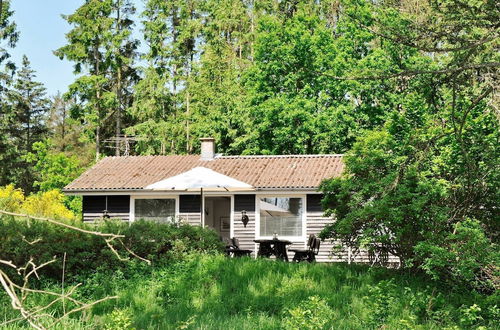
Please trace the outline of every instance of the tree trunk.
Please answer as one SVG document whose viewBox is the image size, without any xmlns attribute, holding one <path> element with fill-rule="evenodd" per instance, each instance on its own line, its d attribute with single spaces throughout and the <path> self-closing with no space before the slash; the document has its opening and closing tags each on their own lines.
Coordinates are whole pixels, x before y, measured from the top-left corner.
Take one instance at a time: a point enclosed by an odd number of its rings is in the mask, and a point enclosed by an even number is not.
<svg viewBox="0 0 500 330">
<path fill-rule="evenodd" d="M 100 156 L 100 127 L 99 124 L 96 128 L 96 135 L 95 139 L 96 143 L 96 161 L 99 160 Z"/>
<path fill-rule="evenodd" d="M 65 144 L 66 126 L 65 128 L 66 122 L 66 103 L 62 102 L 62 114 L 61 133 L 61 137 L 62 143 L 60 152 L 65 150 Z"/>
<path fill-rule="evenodd" d="M 96 89 L 96 109 L 97 113 L 96 134 L 95 140 L 96 144 L 96 160 L 100 159 L 100 140 L 101 110 L 100 101 L 101 95 L 100 90 L 101 86 L 97 84 Z M 97 76 L 101 75 L 100 74 L 100 67 L 99 63 L 100 59 L 99 52 L 99 42 L 97 39 L 94 45 L 94 71 Z"/>
<path fill-rule="evenodd" d="M 190 153 L 190 140 L 189 142 L 190 136 L 189 116 L 190 114 L 190 96 L 188 88 L 189 85 L 186 85 L 186 149 L 187 153 Z"/>
<path fill-rule="evenodd" d="M 27 152 L 31 152 L 31 142 L 30 144 L 31 136 L 31 113 L 30 96 L 28 91 L 26 98 L 26 103 L 27 101 L 26 108 L 26 117 L 27 123 L 26 121 L 27 126 L 26 137 L 26 150 Z"/>
<path fill-rule="evenodd" d="M 116 90 L 117 96 L 118 106 L 116 110 L 116 116 L 115 139 L 116 137 L 115 144 L 115 155 L 120 157 L 120 146 L 121 124 L 122 100 L 122 89 L 121 85 L 122 79 L 122 68 L 121 57 L 118 48 L 118 54 L 116 54 L 117 58 L 117 92 Z M 118 35 L 121 31 L 121 25 L 120 8 L 121 4 L 119 0 L 117 2 L 117 29 Z"/>
<path fill-rule="evenodd" d="M 178 34 L 178 30 L 177 28 L 179 24 L 179 19 L 177 15 L 177 7 L 174 3 L 172 10 L 172 44 L 174 48 L 174 52 L 172 55 L 173 62 L 172 69 L 172 84 L 174 97 L 176 95 L 177 89 L 177 66 L 175 50 Z M 175 100 L 174 102 L 174 108 L 175 106 Z"/>
<path fill-rule="evenodd" d="M 255 20 L 255 4 L 253 0 L 251 6 L 252 6 L 251 13 L 251 24 L 250 28 L 251 32 L 250 39 L 250 52 L 251 62 L 254 62 L 254 45 L 253 40 L 254 40 Z"/>
</svg>

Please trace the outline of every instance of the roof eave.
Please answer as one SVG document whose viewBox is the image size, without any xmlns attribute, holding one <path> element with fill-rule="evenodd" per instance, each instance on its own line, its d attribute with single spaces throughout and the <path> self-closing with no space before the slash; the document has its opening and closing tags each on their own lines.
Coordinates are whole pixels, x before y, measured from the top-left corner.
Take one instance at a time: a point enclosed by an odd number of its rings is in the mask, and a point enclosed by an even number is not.
<svg viewBox="0 0 500 330">
<path fill-rule="evenodd" d="M 76 195 L 112 193 L 148 193 L 152 194 L 177 193 L 194 193 L 190 189 L 189 191 L 167 190 L 156 190 L 137 188 L 104 189 L 94 189 L 63 189 L 62 192 L 68 195 Z M 261 192 L 281 191 L 279 192 L 294 191 L 310 191 L 317 192 L 320 187 L 258 187 L 253 189 L 233 191 L 227 191 L 228 194 L 233 193 L 249 193 L 263 191 Z"/>
</svg>

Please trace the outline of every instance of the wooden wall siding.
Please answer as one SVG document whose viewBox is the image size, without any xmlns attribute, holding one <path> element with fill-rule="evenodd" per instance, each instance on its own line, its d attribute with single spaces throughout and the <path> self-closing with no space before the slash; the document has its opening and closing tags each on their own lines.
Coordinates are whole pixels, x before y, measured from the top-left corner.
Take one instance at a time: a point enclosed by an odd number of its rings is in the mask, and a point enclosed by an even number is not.
<svg viewBox="0 0 500 330">
<path fill-rule="evenodd" d="M 337 252 L 334 254 L 332 253 L 332 249 L 336 243 L 330 240 L 326 240 L 321 242 L 320 249 L 316 259 L 319 262 L 347 262 L 349 253 L 348 254 L 347 248 L 345 251 Z M 307 237 L 312 234 L 319 236 L 319 234 L 323 229 L 326 225 L 332 222 L 332 218 L 324 217 L 322 212 L 315 211 L 317 212 L 307 212 Z M 368 262 L 368 255 L 367 251 L 359 251 L 355 254 L 354 252 L 351 256 L 352 259 L 351 262 Z"/>
<path fill-rule="evenodd" d="M 239 238 L 240 248 L 243 249 L 249 249 L 253 250 L 252 256 L 256 256 L 255 244 L 254 240 L 256 235 L 255 220 L 255 212 L 246 211 L 249 218 L 249 222 L 247 224 L 246 229 L 241 220 L 241 212 L 234 212 L 234 221 L 233 225 L 234 231 L 234 237 Z"/>
<path fill-rule="evenodd" d="M 201 215 L 198 211 L 198 213 L 179 213 L 179 218 L 184 222 L 190 225 L 197 226 L 201 226 Z"/>
<path fill-rule="evenodd" d="M 318 256 L 316 257 L 318 262 L 347 262 L 349 257 L 349 252 L 345 249 L 339 253 L 332 254 L 332 249 L 335 244 L 331 241 L 321 241 L 320 250 Z M 333 219 L 323 216 L 322 212 L 307 212 L 307 236 L 314 233 L 317 237 L 325 225 L 331 223 Z M 368 251 L 364 249 L 356 251 L 351 251 L 351 262 L 356 263 L 371 263 Z M 399 264 L 399 258 L 390 254 L 388 262 L 392 265 Z"/>
<path fill-rule="evenodd" d="M 314 211 L 316 212 L 307 212 L 307 228 L 306 232 L 308 237 L 312 234 L 318 236 L 322 230 L 327 224 L 331 223 L 332 219 L 327 217 L 324 217 L 322 212 Z M 334 245 L 332 241 L 322 241 L 321 243 L 319 252 L 315 259 L 319 262 L 332 262 L 347 261 L 347 253 L 345 254 L 345 258 L 343 261 L 344 256 L 332 255 L 332 249 Z"/>
<path fill-rule="evenodd" d="M 181 220 L 190 225 L 197 226 L 201 226 L 201 198 L 200 194 L 195 194 L 191 195 L 179 195 L 179 216 Z"/>
<path fill-rule="evenodd" d="M 106 209 L 106 196 L 83 196 L 82 199 L 82 213 L 99 213 L 99 211 L 102 215 L 102 211 Z"/>
<path fill-rule="evenodd" d="M 126 195 L 117 195 L 113 196 L 83 196 L 82 205 L 82 213 L 83 221 L 88 222 L 93 222 L 103 217 L 103 211 L 107 208 L 109 217 L 115 219 L 120 219 L 125 221 L 129 221 L 130 205 L 130 196 Z"/>
<path fill-rule="evenodd" d="M 82 214 L 83 216 L 83 221 L 86 222 L 93 222 L 102 218 L 102 212 L 96 213 L 92 213 L 86 212 Z M 110 213 L 112 212 L 108 213 L 111 219 L 119 219 L 125 221 L 129 221 L 129 213 Z"/>
</svg>

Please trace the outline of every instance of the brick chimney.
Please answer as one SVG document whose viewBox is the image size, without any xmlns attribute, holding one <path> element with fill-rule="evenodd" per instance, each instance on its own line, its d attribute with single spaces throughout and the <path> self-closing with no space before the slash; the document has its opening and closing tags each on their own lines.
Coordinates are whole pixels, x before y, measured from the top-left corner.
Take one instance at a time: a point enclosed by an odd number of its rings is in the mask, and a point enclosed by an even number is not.
<svg viewBox="0 0 500 330">
<path fill-rule="evenodd" d="M 204 160 L 210 160 L 214 159 L 215 155 L 215 139 L 210 137 L 206 138 L 200 138 L 201 144 L 201 159 Z"/>
</svg>

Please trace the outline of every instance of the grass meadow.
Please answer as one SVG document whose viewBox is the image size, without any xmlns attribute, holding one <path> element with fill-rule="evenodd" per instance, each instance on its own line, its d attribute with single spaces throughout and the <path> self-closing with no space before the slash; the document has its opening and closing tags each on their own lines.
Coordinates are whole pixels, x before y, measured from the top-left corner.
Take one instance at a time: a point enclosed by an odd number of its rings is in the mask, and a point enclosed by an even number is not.
<svg viewBox="0 0 500 330">
<path fill-rule="evenodd" d="M 289 329 L 464 329 L 475 328 L 486 329 L 495 328 L 495 312 L 498 317 L 497 295 L 487 297 L 464 290 L 455 291 L 418 275 L 392 269 L 372 268 L 362 265 L 332 264 L 296 264 L 246 258 L 232 259 L 217 255 L 189 254 L 181 261 L 174 262 L 166 266 L 152 268 L 139 263 L 133 263 L 121 270 L 102 272 L 97 269 L 93 275 L 74 280 L 84 283 L 76 292 L 78 298 L 89 301 L 111 295 L 119 297 L 94 306 L 88 313 L 72 315 L 56 327 L 63 329 Z M 0 307 L 0 314 L 4 320 L 15 317 L 4 295 Z M 19 329 L 28 326 L 21 322 L 8 324 L 5 329 Z M 46 303 L 48 298 L 37 296 L 31 298 L 32 303 Z M 60 291 L 59 283 L 44 283 L 45 287 Z M 50 312 L 56 315 L 61 312 L 62 305 L 56 305 Z"/>
</svg>

